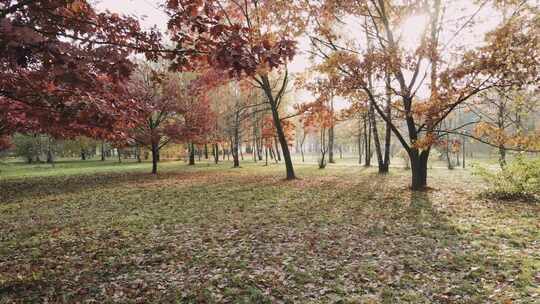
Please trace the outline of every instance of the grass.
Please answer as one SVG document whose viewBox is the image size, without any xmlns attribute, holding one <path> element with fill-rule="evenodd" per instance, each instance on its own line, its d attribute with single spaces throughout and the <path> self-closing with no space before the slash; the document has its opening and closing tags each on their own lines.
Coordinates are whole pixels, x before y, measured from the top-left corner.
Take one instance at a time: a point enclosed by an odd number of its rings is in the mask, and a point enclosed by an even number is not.
<svg viewBox="0 0 540 304">
<path fill-rule="evenodd" d="M 58 164 L 55 169 L 38 170 L 15 164 L 2 168 L 0 214 L 0 303 L 22 302 L 225 303 L 535 303 L 540 301 L 540 206 L 536 204 L 503 203 L 478 197 L 480 182 L 470 177 L 467 171 L 436 169 L 430 171 L 431 191 L 418 193 L 407 191 L 408 172 L 396 168 L 387 176 L 378 176 L 374 170 L 353 166 L 332 166 L 320 171 L 312 165 L 296 166 L 300 180 L 285 182 L 283 166 L 246 163 L 239 169 L 231 169 L 230 164 L 186 166 L 181 162 L 161 163 L 158 177 L 148 174 L 149 164 L 122 164 L 91 162 Z"/>
</svg>

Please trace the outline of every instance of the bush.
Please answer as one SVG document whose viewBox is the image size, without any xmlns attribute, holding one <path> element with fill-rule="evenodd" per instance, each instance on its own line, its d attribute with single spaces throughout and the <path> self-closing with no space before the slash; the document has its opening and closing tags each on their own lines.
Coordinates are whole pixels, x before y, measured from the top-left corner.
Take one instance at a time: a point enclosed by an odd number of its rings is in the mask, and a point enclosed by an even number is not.
<svg viewBox="0 0 540 304">
<path fill-rule="evenodd" d="M 494 172 L 475 164 L 473 173 L 478 176 L 482 177 L 489 185 L 486 195 L 500 199 L 509 200 L 537 200 L 540 196 L 540 158 L 536 159 L 526 158 L 519 154 L 517 157 L 501 170 Z"/>
</svg>

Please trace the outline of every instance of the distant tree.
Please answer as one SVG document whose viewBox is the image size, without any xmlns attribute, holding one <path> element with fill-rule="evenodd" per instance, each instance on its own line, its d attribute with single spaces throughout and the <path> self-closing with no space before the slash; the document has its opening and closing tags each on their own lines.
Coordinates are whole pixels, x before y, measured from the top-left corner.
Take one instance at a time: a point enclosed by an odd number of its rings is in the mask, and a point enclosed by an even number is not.
<svg viewBox="0 0 540 304">
<path fill-rule="evenodd" d="M 208 99 L 197 86 L 202 83 L 195 80 L 197 76 L 191 73 L 176 74 L 164 71 L 162 67 L 142 63 L 129 83 L 127 89 L 128 93 L 126 97 L 133 100 L 138 113 L 135 117 L 136 127 L 126 131 L 128 139 L 142 146 L 148 147 L 152 155 L 152 173 L 157 174 L 157 164 L 159 160 L 159 153 L 162 148 L 172 142 L 186 142 L 189 146 L 193 154 L 194 143 L 208 131 L 212 118 L 209 106 Z"/>
</svg>

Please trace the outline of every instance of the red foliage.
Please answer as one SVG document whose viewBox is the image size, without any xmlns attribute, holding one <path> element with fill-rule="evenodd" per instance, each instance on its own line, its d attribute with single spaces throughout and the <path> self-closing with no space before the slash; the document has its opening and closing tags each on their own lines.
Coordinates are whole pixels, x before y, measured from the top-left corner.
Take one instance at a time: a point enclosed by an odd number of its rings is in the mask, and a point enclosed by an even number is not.
<svg viewBox="0 0 540 304">
<path fill-rule="evenodd" d="M 123 118 L 130 115 L 131 102 L 117 98 L 122 90 L 121 82 L 129 76 L 133 69 L 133 63 L 126 58 L 135 51 L 146 53 L 148 57 L 155 58 L 156 51 L 159 46 L 160 36 L 155 32 L 143 32 L 136 19 L 106 12 L 98 13 L 85 0 L 12 1 L 8 0 L 0 0 L 0 51 L 3 55 L 0 59 L 0 107 L 1 111 L 0 124 L 0 135 L 8 135 L 14 132 L 24 132 L 29 130 L 61 136 L 73 136 L 82 134 L 94 137 L 104 137 L 121 122 Z"/>
<path fill-rule="evenodd" d="M 276 36 L 269 33 L 261 33 L 265 19 L 275 18 L 269 12 L 278 11 L 278 6 L 272 6 L 271 1 L 260 2 L 256 8 L 247 3 L 243 13 L 236 3 L 223 3 L 217 0 L 167 0 L 167 9 L 171 17 L 167 26 L 172 34 L 172 40 L 178 45 L 171 59 L 175 60 L 172 69 L 179 69 L 202 62 L 226 71 L 232 76 L 254 75 L 261 69 L 270 70 L 281 66 L 295 55 L 297 43 L 285 34 Z M 250 15 L 253 19 L 246 19 L 244 14 Z"/>
</svg>

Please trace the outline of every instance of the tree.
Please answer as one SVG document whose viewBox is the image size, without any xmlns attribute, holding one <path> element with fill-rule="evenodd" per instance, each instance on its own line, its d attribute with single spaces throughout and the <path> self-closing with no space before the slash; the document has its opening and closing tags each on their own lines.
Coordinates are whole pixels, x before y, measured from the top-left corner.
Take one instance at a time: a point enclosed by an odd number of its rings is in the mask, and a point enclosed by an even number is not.
<svg viewBox="0 0 540 304">
<path fill-rule="evenodd" d="M 296 44 L 293 38 L 302 32 L 303 20 L 297 17 L 300 7 L 295 1 L 276 0 L 272 1 L 244 1 L 240 2 L 215 0 L 168 0 L 167 7 L 170 15 L 169 30 L 173 33 L 171 38 L 177 45 L 175 50 L 173 68 L 181 68 L 193 62 L 189 59 L 196 59 L 229 72 L 232 76 L 249 78 L 264 94 L 270 109 L 285 162 L 287 179 L 294 179 L 295 175 L 287 140 L 279 110 L 282 99 L 286 92 L 289 79 L 286 63 L 295 56 Z"/>
<path fill-rule="evenodd" d="M 521 147 L 525 150 L 529 147 L 533 147 L 536 143 L 540 143 L 540 132 L 531 128 L 526 128 L 527 120 L 534 120 L 538 114 L 539 106 L 537 98 L 534 93 L 521 90 L 502 90 L 497 88 L 485 92 L 478 97 L 477 102 L 471 102 L 469 105 L 470 113 L 475 119 L 473 134 L 480 140 L 489 144 L 497 148 L 499 155 L 499 164 L 502 169 L 506 164 L 506 156 L 507 146 L 514 147 Z"/>
<path fill-rule="evenodd" d="M 327 163 L 326 159 L 326 155 L 329 150 L 330 142 L 327 138 L 330 129 L 334 124 L 334 111 L 328 103 L 332 102 L 331 100 L 327 100 L 323 98 L 319 98 L 317 101 L 303 105 L 301 120 L 304 127 L 305 134 L 311 130 L 318 130 L 320 139 L 320 149 L 319 168 L 324 169 Z"/>
<path fill-rule="evenodd" d="M 119 118 L 131 115 L 132 104 L 125 100 L 116 98 L 117 92 L 122 90 L 121 82 L 129 76 L 134 67 L 128 56 L 135 52 L 143 52 L 150 58 L 155 59 L 159 49 L 160 35 L 155 31 L 146 32 L 142 31 L 136 19 L 106 12 L 96 12 L 86 0 L 49 0 L 45 1 L 11 0 L 0 0 L 0 89 L 0 136 L 5 137 L 17 132 L 31 132 L 48 133 L 56 136 L 73 137 L 84 135 L 95 137 L 106 137 L 110 130 L 117 128 L 126 121 Z"/>
<path fill-rule="evenodd" d="M 414 191 L 427 187 L 427 163 L 432 145 L 449 133 L 458 131 L 461 126 L 451 129 L 445 128 L 442 124 L 449 114 L 463 106 L 474 96 L 493 87 L 505 88 L 532 84 L 538 81 L 539 51 L 539 34 L 535 8 L 522 3 L 514 7 L 514 16 L 486 35 L 484 45 L 460 45 L 453 50 L 453 58 L 448 58 L 450 41 L 442 42 L 440 37 L 447 37 L 451 40 L 474 22 L 475 13 L 463 24 L 456 26 L 460 30 L 452 35 L 450 23 L 461 20 L 442 20 L 446 7 L 439 1 L 418 1 L 410 2 L 378 0 L 362 1 L 343 1 L 337 2 L 328 0 L 315 7 L 314 12 L 319 12 L 314 19 L 315 32 L 311 36 L 317 54 L 325 61 L 319 67 L 320 71 L 332 76 L 338 82 L 343 84 L 340 94 L 347 96 L 363 93 L 376 112 L 387 124 L 406 151 L 410 159 L 412 176 L 411 186 Z M 376 44 L 367 50 L 359 48 L 358 38 L 336 33 L 335 20 L 365 21 L 366 30 Z M 428 21 L 418 43 L 411 47 L 406 47 L 399 32 L 401 22 L 414 14 L 425 14 Z M 377 91 L 371 88 L 369 78 L 374 77 L 383 83 L 388 72 L 391 79 L 386 81 L 388 88 L 400 99 L 391 102 L 396 114 L 391 117 L 379 102 Z M 423 96 L 421 92 L 425 79 L 429 79 L 429 92 Z M 478 4 L 477 10 L 482 9 L 483 4 Z"/>
<path fill-rule="evenodd" d="M 139 66 L 138 70 L 131 79 L 128 85 L 128 93 L 126 97 L 133 100 L 137 108 L 136 127 L 127 132 L 131 141 L 150 149 L 152 156 L 152 173 L 157 174 L 157 164 L 159 160 L 159 152 L 163 147 L 172 142 L 185 142 L 190 144 L 192 151 L 194 142 L 207 131 L 207 121 L 212 120 L 207 99 L 196 86 L 202 82 L 195 82 L 196 75 L 188 73 L 179 74 L 175 73 L 169 73 L 163 70 L 162 66 L 144 63 Z"/>
</svg>

